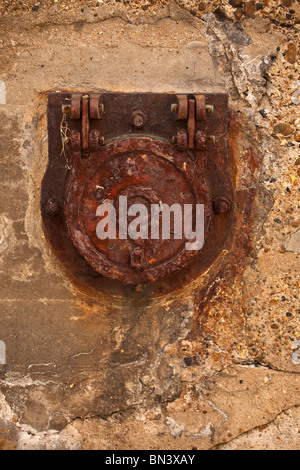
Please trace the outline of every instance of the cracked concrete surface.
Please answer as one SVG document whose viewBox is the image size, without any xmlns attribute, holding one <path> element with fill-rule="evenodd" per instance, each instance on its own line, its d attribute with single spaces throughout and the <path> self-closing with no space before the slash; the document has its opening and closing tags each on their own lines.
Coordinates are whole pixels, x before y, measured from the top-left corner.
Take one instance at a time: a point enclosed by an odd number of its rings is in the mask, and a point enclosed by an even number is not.
<svg viewBox="0 0 300 470">
<path fill-rule="evenodd" d="M 28 11 L 7 11 L 0 19 L 0 81 L 5 83 L 5 101 L 0 104 L 1 125 L 0 274 L 0 340 L 5 342 L 7 364 L 0 366 L 0 449 L 299 449 L 299 241 L 296 234 L 299 228 L 299 109 L 292 101 L 293 83 L 299 79 L 298 59 L 293 63 L 288 44 L 295 44 L 299 50 L 299 5 L 281 6 L 276 17 L 271 2 L 253 18 L 245 15 L 237 21 L 234 8 L 225 0 L 217 3 L 223 14 L 207 2 L 207 9 L 195 15 L 193 2 L 160 2 L 143 10 L 139 1 L 136 6 L 108 1 L 98 6 L 82 6 L 82 2 L 64 2 L 68 9 L 57 5 L 31 10 L 37 2 L 28 2 Z M 131 299 L 125 302 L 88 295 L 73 284 L 51 252 L 42 232 L 39 202 L 41 181 L 47 165 L 47 143 L 46 92 L 58 90 L 89 90 L 175 92 L 227 92 L 230 100 L 230 142 L 238 202 L 237 213 L 244 217 L 240 230 L 244 234 L 246 251 L 234 241 L 207 274 L 188 290 L 158 299 Z M 251 228 L 246 223 L 245 200 L 251 196 L 254 202 Z M 295 18 L 290 26 L 282 19 L 283 11 Z"/>
</svg>

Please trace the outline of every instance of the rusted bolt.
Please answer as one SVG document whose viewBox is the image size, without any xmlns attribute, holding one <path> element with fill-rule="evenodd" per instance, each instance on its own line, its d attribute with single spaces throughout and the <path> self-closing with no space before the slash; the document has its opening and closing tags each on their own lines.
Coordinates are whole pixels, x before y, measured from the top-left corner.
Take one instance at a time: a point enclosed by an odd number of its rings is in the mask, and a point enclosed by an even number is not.
<svg viewBox="0 0 300 470">
<path fill-rule="evenodd" d="M 231 208 L 231 203 L 227 198 L 223 197 L 218 197 L 213 201 L 214 211 L 218 214 L 224 214 L 229 212 Z"/>
<path fill-rule="evenodd" d="M 47 202 L 46 207 L 46 211 L 49 215 L 54 216 L 58 215 L 60 213 L 61 209 L 61 207 L 59 201 L 56 199 L 49 199 Z"/>
<path fill-rule="evenodd" d="M 132 125 L 136 128 L 142 128 L 145 126 L 147 119 L 146 115 L 143 111 L 139 110 L 137 110 L 133 112 L 130 119 Z"/>
<path fill-rule="evenodd" d="M 101 199 L 103 195 L 103 189 L 105 189 L 101 187 L 97 187 L 95 193 L 95 198 L 97 199 Z"/>
<path fill-rule="evenodd" d="M 135 246 L 137 247 L 134 247 L 130 254 L 131 258 L 130 263 L 131 263 L 131 267 L 138 271 L 141 271 L 145 265 L 145 260 L 143 247 L 139 246 Z"/>
</svg>

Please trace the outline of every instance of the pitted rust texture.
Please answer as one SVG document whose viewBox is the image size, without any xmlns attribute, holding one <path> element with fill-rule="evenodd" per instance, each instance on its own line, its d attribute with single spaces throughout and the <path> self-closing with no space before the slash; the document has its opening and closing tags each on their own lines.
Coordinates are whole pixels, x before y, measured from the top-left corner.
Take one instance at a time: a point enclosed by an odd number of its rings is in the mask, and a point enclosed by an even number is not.
<svg viewBox="0 0 300 470">
<path fill-rule="evenodd" d="M 139 284 L 152 283 L 147 290 L 147 296 L 160 295 L 182 287 L 197 277 L 212 264 L 222 250 L 231 230 L 234 215 L 231 209 L 234 199 L 230 174 L 227 163 L 227 96 L 220 94 L 195 95 L 149 94 L 116 94 L 105 93 L 100 94 L 50 94 L 48 111 L 50 163 L 43 182 L 42 197 L 42 211 L 45 233 L 55 253 L 76 280 L 102 292 L 129 295 L 131 288 L 122 284 Z M 205 245 L 199 252 L 185 250 L 185 240 L 103 240 L 96 237 L 97 207 L 104 201 L 111 200 L 116 208 L 119 195 L 127 195 L 129 205 L 139 201 L 146 205 L 159 204 L 204 204 L 205 210 Z M 70 135 L 68 146 L 71 170 L 67 169 L 61 156 L 61 141 L 58 124 L 61 120 L 62 107 L 69 105 L 71 100 L 71 112 L 67 119 Z M 51 219 L 46 209 L 49 200 L 55 198 L 65 210 Z M 212 202 L 219 198 L 225 198 L 228 202 L 228 210 L 217 210 Z"/>
<path fill-rule="evenodd" d="M 183 204 L 205 204 L 205 238 L 207 238 L 211 222 L 212 206 L 204 174 L 203 161 L 187 163 L 185 153 L 179 152 L 169 144 L 147 138 L 130 138 L 111 143 L 101 148 L 91 156 L 88 162 L 73 159 L 74 170 L 65 206 L 65 214 L 69 232 L 74 244 L 95 270 L 112 278 L 118 279 L 125 283 L 132 284 L 152 282 L 174 271 L 184 267 L 196 253 L 185 249 L 186 239 L 156 240 L 150 238 L 143 241 L 143 248 L 137 249 L 137 240 L 119 238 L 122 227 L 118 227 L 117 240 L 100 240 L 96 234 L 96 227 L 99 219 L 95 216 L 98 206 L 108 200 L 112 200 L 116 210 L 119 196 L 127 196 L 129 205 L 136 203 L 143 203 L 151 214 L 151 204 L 167 204 L 171 207 L 175 202 L 183 208 Z M 131 261 L 132 253 L 143 250 L 141 257 L 144 261 L 137 271 Z M 99 187 L 103 191 L 99 194 Z"/>
</svg>

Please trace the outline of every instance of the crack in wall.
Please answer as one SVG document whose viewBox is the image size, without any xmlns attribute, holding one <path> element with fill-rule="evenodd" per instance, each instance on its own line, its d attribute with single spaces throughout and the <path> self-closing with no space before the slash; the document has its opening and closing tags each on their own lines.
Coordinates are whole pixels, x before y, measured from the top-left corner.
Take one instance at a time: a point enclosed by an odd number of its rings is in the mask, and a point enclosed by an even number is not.
<svg viewBox="0 0 300 470">
<path fill-rule="evenodd" d="M 65 418 L 67 422 L 62 430 L 58 431 L 51 429 L 43 431 L 38 431 L 31 425 L 20 421 L 22 417 L 18 418 L 4 399 L 4 395 L 2 395 L 2 412 L 0 418 L 7 423 L 15 422 L 19 437 L 19 447 L 28 446 L 51 445 L 59 446 L 63 443 L 68 449 L 75 445 L 72 439 L 68 442 L 69 436 L 66 441 L 66 433 L 70 426 L 79 420 L 83 423 L 88 423 L 103 421 L 112 425 L 119 421 L 120 423 L 124 420 L 124 416 L 139 414 L 141 409 L 149 410 L 145 404 L 144 400 L 129 404 L 125 407 L 119 410 L 115 410 L 109 414 L 95 413 L 91 412 L 83 416 L 76 415 L 72 417 L 66 413 Z M 227 431 L 224 427 L 228 420 L 228 414 L 218 406 L 210 396 L 204 397 L 206 403 L 212 407 L 212 409 L 222 416 L 217 425 L 210 423 L 205 424 L 202 428 L 199 421 L 200 430 L 191 432 L 184 425 L 179 423 L 170 414 L 170 410 L 166 405 L 174 403 L 179 399 L 181 393 L 171 399 L 161 402 L 162 408 L 160 406 L 161 413 L 163 413 L 162 422 L 167 427 L 174 438 L 178 438 L 184 436 L 193 440 L 208 440 L 215 446 L 211 449 L 217 449 L 220 444 L 214 445 L 215 440 L 224 439 L 224 431 Z M 33 387 L 49 385 L 48 381 L 44 382 L 34 381 L 27 377 L 23 379 L 15 377 L 15 379 L 7 382 L 2 381 L 6 386 L 13 387 L 17 389 L 21 386 L 27 389 Z M 246 431 L 247 433 L 263 424 L 264 425 L 271 423 L 282 413 L 299 405 L 283 407 L 270 421 L 261 420 L 256 426 Z M 237 367 L 231 366 L 213 374 L 207 383 L 214 381 L 219 377 L 230 374 Z M 257 368 L 257 363 L 239 365 L 241 369 Z M 80 428 L 77 432 L 76 447 L 80 448 L 82 435 L 81 437 Z M 58 412 L 55 409 L 50 412 L 47 423 L 51 423 L 51 416 Z M 226 442 L 234 441 L 239 436 L 246 433 L 242 432 L 232 439 L 226 439 Z M 260 364 L 258 368 L 269 369 L 264 365 Z M 290 376 L 291 372 L 285 373 L 284 371 L 285 376 Z M 274 372 L 281 372 L 281 371 L 270 369 Z M 26 435 L 30 437 L 26 441 Z"/>
<path fill-rule="evenodd" d="M 233 439 L 228 440 L 224 443 L 223 443 L 218 444 L 214 446 L 209 450 L 224 450 L 224 446 L 226 448 L 229 444 L 233 444 L 238 442 L 242 437 L 246 437 L 250 438 L 251 434 L 255 431 L 257 430 L 261 432 L 262 430 L 266 430 L 280 418 L 282 414 L 294 410 L 299 409 L 300 407 L 299 405 L 296 405 L 289 408 L 285 409 L 284 409 L 278 413 L 275 417 L 266 423 L 260 424 L 259 424 L 248 430 L 244 432 L 242 432 L 238 435 L 233 437 Z"/>
</svg>

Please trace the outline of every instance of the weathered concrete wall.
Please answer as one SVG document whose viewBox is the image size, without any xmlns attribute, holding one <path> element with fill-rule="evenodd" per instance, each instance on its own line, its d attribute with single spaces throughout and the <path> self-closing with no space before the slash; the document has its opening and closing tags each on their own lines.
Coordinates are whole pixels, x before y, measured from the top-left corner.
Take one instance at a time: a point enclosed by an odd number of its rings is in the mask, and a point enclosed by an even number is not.
<svg viewBox="0 0 300 470">
<path fill-rule="evenodd" d="M 297 101 L 299 82 L 299 4 L 291 0 L 251 2 L 234 1 L 202 2 L 82 2 L 48 2 L 2 2 L 0 9 L 0 151 L 1 196 L 0 203 L 0 339 L 6 346 L 6 357 L 0 357 L 0 448 L 7 449 L 223 449 L 299 449 L 299 387 L 300 383 L 299 290 L 299 177 L 300 106 Z M 192 92 L 219 91 L 229 93 L 231 115 L 229 136 L 236 195 L 236 235 L 216 262 L 204 276 L 182 291 L 162 298 L 145 299 L 139 293 L 128 301 L 87 294 L 72 282 L 53 255 L 43 235 L 40 212 L 40 186 L 47 164 L 47 92 L 58 90 L 158 91 Z"/>
</svg>

